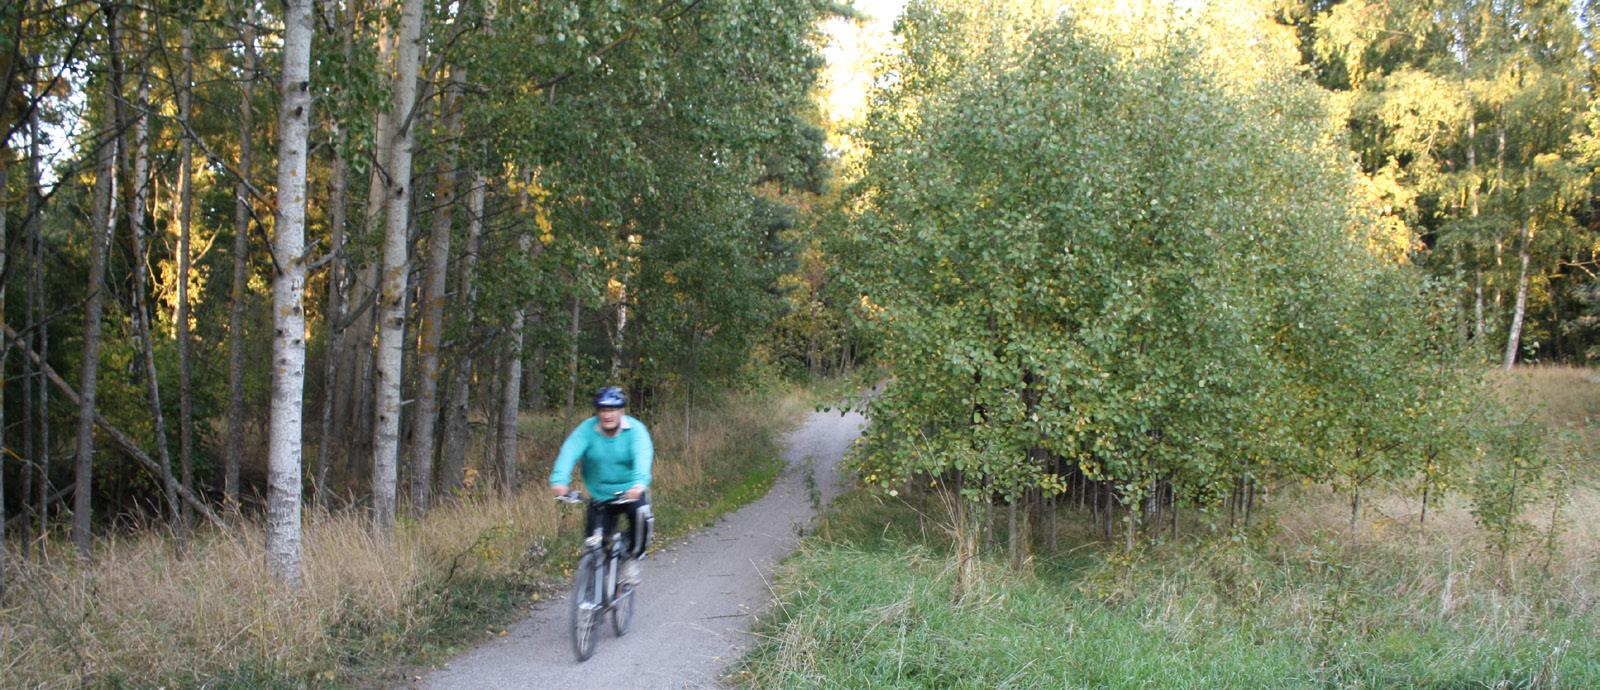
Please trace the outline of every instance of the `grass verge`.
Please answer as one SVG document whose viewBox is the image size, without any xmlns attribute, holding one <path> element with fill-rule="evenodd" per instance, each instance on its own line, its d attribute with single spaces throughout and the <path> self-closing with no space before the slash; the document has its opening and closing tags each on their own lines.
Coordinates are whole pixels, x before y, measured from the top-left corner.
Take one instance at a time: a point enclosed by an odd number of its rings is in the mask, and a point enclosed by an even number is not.
<svg viewBox="0 0 1600 690">
<path fill-rule="evenodd" d="M 1022 574 L 990 560 L 963 564 L 952 554 L 952 530 L 938 501 L 927 497 L 886 500 L 856 492 L 836 501 L 822 532 L 806 540 L 778 575 L 779 603 L 760 629 L 761 641 L 735 676 L 750 688 L 1457 688 L 1600 688 L 1600 642 L 1593 633 L 1600 608 L 1600 583 L 1591 564 L 1549 575 L 1528 572 L 1509 582 L 1474 540 L 1439 532 L 1395 534 L 1352 554 L 1338 529 L 1301 533 L 1269 527 L 1148 545 L 1133 553 L 1069 538 L 1057 553 L 1036 558 Z"/>
<path fill-rule="evenodd" d="M 372 539 L 363 514 L 311 514 L 304 526 L 305 588 L 287 596 L 270 581 L 263 564 L 261 524 L 245 524 L 237 534 L 200 533 L 181 557 L 157 529 L 101 536 L 89 561 L 79 561 L 64 538 L 41 540 L 21 564 L 0 614 L 0 688 L 329 688 L 378 686 L 397 680 L 405 668 L 434 664 L 482 638 L 504 633 L 504 626 L 559 588 L 577 547 L 583 515 L 544 497 L 544 478 L 558 446 L 576 419 L 526 415 L 521 423 L 522 493 L 504 498 L 481 483 L 423 518 L 403 517 L 392 540 Z M 761 495 L 778 474 L 778 432 L 808 410 L 808 395 L 797 391 L 781 396 L 740 396 L 688 418 L 693 433 L 685 433 L 682 411 L 670 411 L 648 419 L 658 453 L 653 491 L 662 536 L 670 539 Z"/>
</svg>

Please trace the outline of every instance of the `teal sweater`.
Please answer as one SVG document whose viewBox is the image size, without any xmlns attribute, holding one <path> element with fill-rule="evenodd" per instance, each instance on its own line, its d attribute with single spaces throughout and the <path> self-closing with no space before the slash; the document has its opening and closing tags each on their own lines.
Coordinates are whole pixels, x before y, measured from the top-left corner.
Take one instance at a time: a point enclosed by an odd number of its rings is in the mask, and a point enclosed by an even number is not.
<svg viewBox="0 0 1600 690">
<path fill-rule="evenodd" d="M 624 414 L 617 435 L 609 438 L 601 434 L 597 428 L 598 418 L 592 417 L 582 422 L 571 432 L 562 446 L 550 475 L 551 485 L 571 485 L 573 467 L 580 459 L 583 479 L 590 494 L 596 498 L 608 499 L 637 485 L 648 487 L 651 481 L 651 469 L 653 461 L 653 444 L 647 429 L 639 420 Z"/>
</svg>

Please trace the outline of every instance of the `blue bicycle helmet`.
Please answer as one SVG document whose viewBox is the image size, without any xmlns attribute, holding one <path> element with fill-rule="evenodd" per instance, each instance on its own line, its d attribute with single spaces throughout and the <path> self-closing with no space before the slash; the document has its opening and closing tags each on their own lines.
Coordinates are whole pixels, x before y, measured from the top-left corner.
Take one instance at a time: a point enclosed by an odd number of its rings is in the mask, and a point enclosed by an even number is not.
<svg viewBox="0 0 1600 690">
<path fill-rule="evenodd" d="M 617 386 L 607 386 L 600 389 L 597 393 L 594 402 L 594 406 L 598 408 L 619 408 L 626 407 L 627 403 L 627 397 L 623 389 Z"/>
</svg>

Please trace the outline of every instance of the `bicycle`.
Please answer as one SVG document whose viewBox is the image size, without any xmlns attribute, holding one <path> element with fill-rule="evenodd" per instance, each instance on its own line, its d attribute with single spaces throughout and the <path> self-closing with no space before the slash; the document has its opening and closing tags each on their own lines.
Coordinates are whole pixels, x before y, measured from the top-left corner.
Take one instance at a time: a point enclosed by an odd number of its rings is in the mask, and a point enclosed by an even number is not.
<svg viewBox="0 0 1600 690">
<path fill-rule="evenodd" d="M 572 599 L 572 640 L 578 662 L 589 659 L 595 648 L 598 636 L 595 629 L 607 614 L 611 614 L 612 628 L 618 637 L 626 635 L 633 617 L 635 601 L 634 585 L 619 583 L 619 573 L 623 557 L 623 535 L 620 529 L 613 529 L 610 534 L 602 534 L 603 527 L 597 524 L 594 533 L 586 536 L 578 563 L 574 571 Z M 633 503 L 636 499 L 615 498 L 604 500 L 593 498 L 585 499 L 579 491 L 575 490 L 554 499 L 565 503 L 620 504 Z"/>
</svg>

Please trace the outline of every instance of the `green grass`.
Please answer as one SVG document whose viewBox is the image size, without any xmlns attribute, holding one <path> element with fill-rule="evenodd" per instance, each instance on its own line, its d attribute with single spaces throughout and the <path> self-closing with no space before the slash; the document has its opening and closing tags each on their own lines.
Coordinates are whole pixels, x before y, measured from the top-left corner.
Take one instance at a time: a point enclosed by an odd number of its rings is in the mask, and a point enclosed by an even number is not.
<svg viewBox="0 0 1600 690">
<path fill-rule="evenodd" d="M 1269 537 L 1263 532 L 1153 546 L 1132 555 L 1083 543 L 1060 558 L 1035 560 L 1026 574 L 986 561 L 963 581 L 934 507 L 853 495 L 842 499 L 819 535 L 808 539 L 779 575 L 780 603 L 761 629 L 761 641 L 736 676 L 752 688 L 1600 688 L 1600 647 L 1593 632 L 1597 620 L 1594 583 L 1531 578 L 1513 592 L 1485 577 L 1486 563 L 1462 552 L 1443 560 L 1430 546 L 1410 543 L 1370 547 L 1356 559 L 1343 555 L 1338 534 L 1320 534 L 1299 542 Z"/>
</svg>

